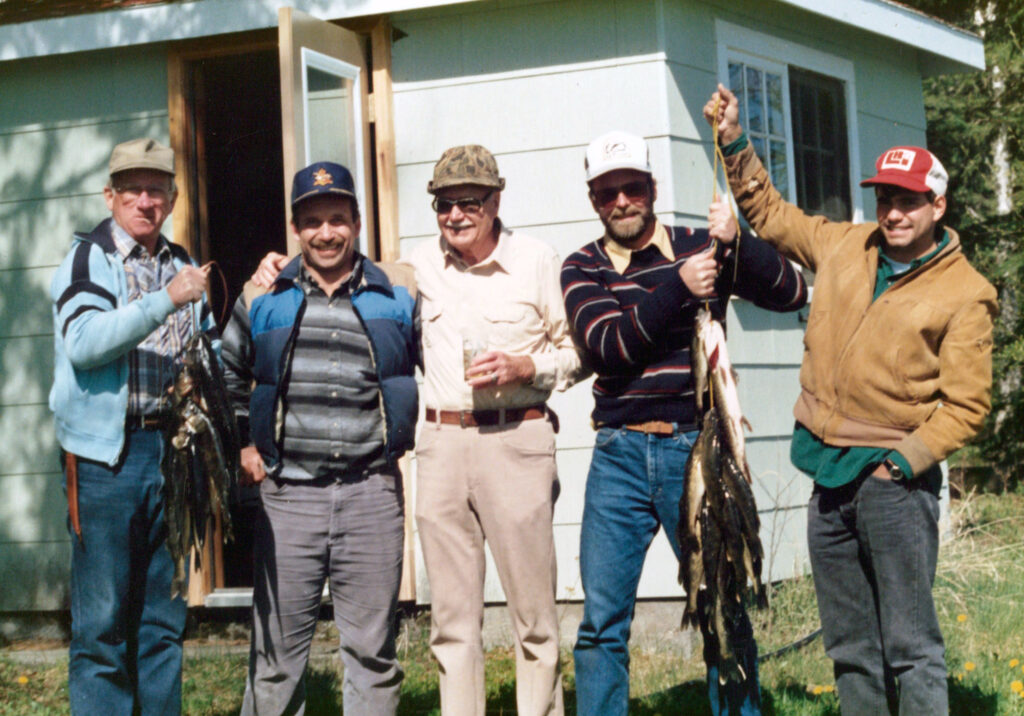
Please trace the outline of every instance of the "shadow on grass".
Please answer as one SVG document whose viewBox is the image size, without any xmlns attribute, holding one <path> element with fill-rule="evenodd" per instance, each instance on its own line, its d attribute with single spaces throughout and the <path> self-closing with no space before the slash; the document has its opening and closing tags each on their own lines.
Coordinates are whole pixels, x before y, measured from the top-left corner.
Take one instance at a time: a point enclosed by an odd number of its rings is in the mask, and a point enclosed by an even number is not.
<svg viewBox="0 0 1024 716">
<path fill-rule="evenodd" d="M 998 713 L 998 695 L 983 690 L 973 685 L 966 685 L 952 678 L 948 680 L 949 696 L 949 714 L 969 714 L 973 716 L 993 716 Z"/>
<path fill-rule="evenodd" d="M 681 716 L 710 716 L 711 712 L 708 701 L 706 683 L 702 680 L 698 681 L 694 680 L 674 686 L 664 691 L 649 694 L 643 697 L 630 699 L 629 712 L 630 716 L 654 716 L 664 714 L 673 714 Z"/>
<path fill-rule="evenodd" d="M 677 714 L 681 716 L 711 716 L 705 682 L 695 680 L 640 698 L 631 699 L 629 709 L 630 716 L 656 716 L 660 714 Z M 822 697 L 808 694 L 803 686 L 792 685 L 768 690 L 762 689 L 761 713 L 765 716 L 839 716 L 838 702 L 831 696 Z"/>
<path fill-rule="evenodd" d="M 683 716 L 711 716 L 704 681 L 689 681 L 666 690 L 629 700 L 629 716 L 658 716 L 664 714 Z M 762 715 L 767 716 L 840 716 L 838 701 L 833 695 L 819 696 L 809 694 L 804 686 L 793 684 L 762 691 Z M 339 671 L 313 669 L 307 673 L 307 700 L 306 715 L 311 716 L 336 716 L 340 711 L 343 690 Z M 965 685 L 950 678 L 949 683 L 950 713 L 977 716 L 997 716 L 999 696 L 984 691 L 978 687 Z M 397 712 L 398 716 L 422 716 L 439 713 L 439 693 L 436 683 L 427 688 L 403 690 Z M 486 711 L 489 716 L 511 716 L 517 712 L 514 682 L 507 681 L 488 690 Z M 571 677 L 565 688 L 565 710 L 567 714 L 576 714 L 576 696 Z M 237 708 L 215 712 L 215 716 L 236 716 Z"/>
</svg>

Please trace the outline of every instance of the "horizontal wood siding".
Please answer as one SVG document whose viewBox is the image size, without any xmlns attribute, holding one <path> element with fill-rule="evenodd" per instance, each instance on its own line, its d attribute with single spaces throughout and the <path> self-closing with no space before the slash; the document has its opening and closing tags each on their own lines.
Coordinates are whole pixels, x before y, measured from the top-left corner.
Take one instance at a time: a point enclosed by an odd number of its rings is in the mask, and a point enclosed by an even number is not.
<svg viewBox="0 0 1024 716">
<path fill-rule="evenodd" d="M 4 63 L 0 82 L 0 182 L 0 435 L 4 436 L 0 468 L 0 575 L 0 611 L 61 609 L 67 606 L 70 544 L 65 526 L 66 507 L 48 398 L 53 374 L 53 331 L 49 285 L 54 269 L 69 249 L 73 230 L 88 230 L 108 214 L 101 192 L 106 180 L 109 155 L 114 144 L 139 136 L 153 136 L 167 142 L 167 97 L 165 61 L 160 47 L 146 47 Z"/>
</svg>

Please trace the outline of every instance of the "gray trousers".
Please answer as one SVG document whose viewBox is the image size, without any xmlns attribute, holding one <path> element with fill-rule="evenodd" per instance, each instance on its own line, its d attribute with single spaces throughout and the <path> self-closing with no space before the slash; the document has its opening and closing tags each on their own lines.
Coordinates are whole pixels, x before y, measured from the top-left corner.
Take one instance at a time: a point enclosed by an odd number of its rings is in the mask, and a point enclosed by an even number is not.
<svg viewBox="0 0 1024 716">
<path fill-rule="evenodd" d="M 832 661 L 843 716 L 874 716 L 890 713 L 890 705 L 897 705 L 900 716 L 940 716 L 949 713 L 943 638 L 940 631 L 932 597 L 938 550 L 938 493 L 942 477 L 938 467 L 913 480 L 896 482 L 869 476 L 832 490 L 816 486 L 808 507 L 808 541 L 826 652 Z"/>
<path fill-rule="evenodd" d="M 253 627 L 248 680 L 241 713 L 245 716 L 300 715 L 305 711 L 305 672 L 325 581 L 329 582 L 344 669 L 343 702 L 345 716 L 395 714 L 403 674 L 395 655 L 395 614 L 403 560 L 404 514 L 401 477 L 397 474 L 374 474 L 342 480 L 320 480 L 307 484 L 266 479 L 261 488 L 262 509 L 255 530 Z"/>
</svg>

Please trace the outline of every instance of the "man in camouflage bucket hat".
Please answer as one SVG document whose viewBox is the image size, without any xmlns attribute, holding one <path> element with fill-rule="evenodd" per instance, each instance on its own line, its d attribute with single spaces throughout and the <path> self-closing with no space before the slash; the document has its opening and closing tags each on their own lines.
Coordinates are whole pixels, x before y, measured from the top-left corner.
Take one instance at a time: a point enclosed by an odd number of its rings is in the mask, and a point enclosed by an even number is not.
<svg viewBox="0 0 1024 716">
<path fill-rule="evenodd" d="M 553 509 L 559 490 L 555 460 L 556 415 L 544 404 L 553 389 L 564 390 L 585 375 L 569 334 L 559 282 L 560 259 L 548 244 L 509 229 L 497 218 L 504 181 L 492 154 L 480 145 L 448 148 L 437 163 L 429 185 L 440 235 L 422 243 L 403 262 L 413 265 L 421 302 L 424 381 L 421 394 L 427 420 L 417 440 L 417 522 L 431 588 L 432 646 L 439 668 L 442 716 L 483 716 L 485 712 L 484 665 L 481 631 L 484 598 L 485 540 L 489 543 L 512 618 L 516 652 L 517 712 L 523 716 L 562 716 L 564 709 L 559 669 L 558 626 L 555 604 L 556 569 L 552 524 Z M 272 283 L 287 257 L 271 253 L 261 263 L 252 280 L 265 287 Z"/>
<path fill-rule="evenodd" d="M 491 187 L 500 191 L 504 189 L 505 179 L 499 176 L 496 162 L 492 154 L 485 148 L 479 145 L 463 145 L 446 150 L 435 167 L 433 179 L 428 182 L 428 192 L 436 195 L 441 189 L 467 184 Z"/>
<path fill-rule="evenodd" d="M 437 163 L 429 186 L 440 234 L 420 244 L 407 259 L 414 266 L 423 304 L 424 401 L 427 421 L 418 438 L 416 515 L 431 591 L 431 646 L 440 668 L 441 713 L 445 716 L 483 716 L 485 708 L 482 632 L 485 563 L 484 540 L 488 542 L 508 601 L 515 641 L 518 714 L 529 716 L 563 714 L 555 602 L 556 568 L 552 526 L 553 506 L 559 490 L 555 460 L 556 417 L 544 404 L 553 389 L 564 390 L 580 377 L 580 363 L 569 334 L 559 287 L 560 259 L 548 244 L 508 229 L 497 216 L 504 183 L 492 154 L 480 145 L 448 148 Z"/>
</svg>

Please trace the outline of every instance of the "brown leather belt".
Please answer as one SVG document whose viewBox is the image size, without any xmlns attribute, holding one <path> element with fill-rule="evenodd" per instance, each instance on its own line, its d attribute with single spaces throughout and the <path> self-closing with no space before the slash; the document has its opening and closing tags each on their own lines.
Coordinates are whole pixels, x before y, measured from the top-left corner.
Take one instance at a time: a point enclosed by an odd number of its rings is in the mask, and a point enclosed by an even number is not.
<svg viewBox="0 0 1024 716">
<path fill-rule="evenodd" d="M 69 521 L 73 531 L 80 544 L 84 544 L 81 527 L 79 509 L 77 456 L 68 452 L 64 452 L 65 464 L 66 492 L 68 503 Z"/>
<path fill-rule="evenodd" d="M 534 419 L 539 419 L 547 416 L 548 410 L 545 405 L 520 408 L 509 408 L 505 409 L 457 411 L 426 409 L 425 416 L 427 421 L 450 425 L 459 425 L 463 427 L 475 427 L 500 425 Z"/>
<path fill-rule="evenodd" d="M 129 430 L 137 430 L 135 429 L 149 430 L 161 428 L 163 424 L 163 417 L 160 415 L 147 415 L 143 416 L 135 415 L 130 415 L 126 417 L 126 428 Z"/>
<path fill-rule="evenodd" d="M 623 425 L 624 429 L 650 434 L 661 435 L 665 436 L 674 434 L 677 430 L 676 425 L 668 422 L 653 420 L 635 424 L 629 424 Z"/>
</svg>

